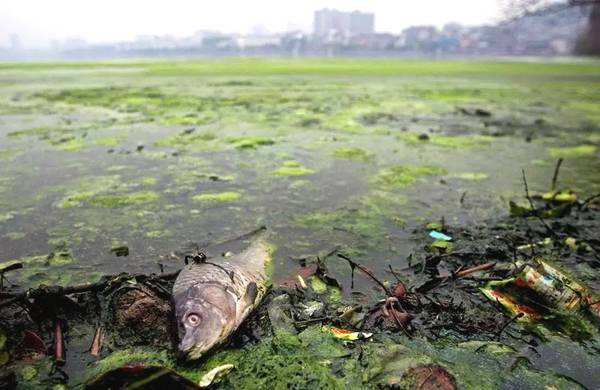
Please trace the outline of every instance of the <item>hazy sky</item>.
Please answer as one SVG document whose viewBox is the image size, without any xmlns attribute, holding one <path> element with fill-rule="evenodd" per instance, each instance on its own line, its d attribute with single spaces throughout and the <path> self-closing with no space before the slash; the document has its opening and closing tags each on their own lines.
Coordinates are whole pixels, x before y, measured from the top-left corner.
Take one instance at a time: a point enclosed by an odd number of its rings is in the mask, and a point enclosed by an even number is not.
<svg viewBox="0 0 600 390">
<path fill-rule="evenodd" d="M 149 34 L 182 36 L 191 35 L 195 30 L 205 29 L 245 33 L 261 26 L 272 32 L 296 29 L 311 31 L 314 10 L 326 7 L 348 11 L 355 10 L 375 12 L 376 31 L 389 32 L 399 32 L 408 25 L 425 24 L 443 25 L 448 22 L 455 21 L 465 24 L 478 24 L 495 21 L 499 13 L 498 0 L 337 0 L 309 0 L 293 1 L 271 0 L 221 0 L 213 1 L 191 0 L 0 0 L 0 45 L 7 45 L 11 34 L 18 34 L 24 46 L 45 46 L 53 39 L 77 37 L 93 42 L 104 42 L 134 39 L 138 35 Z"/>
</svg>

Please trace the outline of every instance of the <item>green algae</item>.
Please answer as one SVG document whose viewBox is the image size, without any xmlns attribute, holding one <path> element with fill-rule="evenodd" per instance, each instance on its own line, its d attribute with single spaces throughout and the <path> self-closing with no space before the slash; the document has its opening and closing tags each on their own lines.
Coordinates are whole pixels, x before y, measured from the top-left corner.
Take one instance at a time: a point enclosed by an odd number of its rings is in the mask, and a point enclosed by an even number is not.
<svg viewBox="0 0 600 390">
<path fill-rule="evenodd" d="M 74 193 L 63 199 L 58 205 L 59 208 L 79 207 L 85 204 L 103 208 L 115 208 L 133 205 L 145 204 L 154 202 L 161 198 L 158 193 L 151 191 L 141 191 L 124 194 L 96 194 L 90 190 L 86 192 L 82 192 Z"/>
<path fill-rule="evenodd" d="M 395 224 L 402 218 L 398 215 L 408 201 L 403 196 L 384 191 L 372 191 L 351 204 L 332 211 L 319 211 L 298 216 L 295 221 L 299 226 L 322 231 L 331 231 L 335 230 L 353 233 L 368 240 L 369 245 L 376 245 L 383 239 L 388 223 Z"/>
<path fill-rule="evenodd" d="M 335 376 L 324 361 L 331 357 L 332 352 L 341 355 L 344 350 L 341 346 L 331 349 L 335 344 L 330 336 L 324 335 L 320 338 L 328 337 L 327 350 L 320 345 L 306 344 L 301 337 L 278 331 L 274 336 L 264 339 L 257 344 L 247 346 L 239 350 L 220 350 L 210 356 L 200 367 L 178 366 L 174 357 L 164 350 L 137 349 L 129 349 L 115 352 L 97 363 L 86 373 L 86 382 L 100 377 L 102 374 L 127 364 L 142 362 L 147 365 L 161 366 L 173 369 L 181 375 L 197 383 L 204 374 L 216 367 L 229 363 L 234 365 L 235 369 L 224 377 L 219 385 L 225 387 L 252 389 L 271 388 L 275 389 L 306 388 L 343 389 L 343 382 Z M 304 338 L 314 341 L 310 334 Z"/>
<path fill-rule="evenodd" d="M 210 131 L 204 131 L 200 132 L 196 132 L 177 134 L 164 138 L 155 142 L 155 146 L 161 146 L 182 147 L 190 145 L 206 144 L 211 141 L 218 139 L 217 135 Z"/>
<path fill-rule="evenodd" d="M 169 230 L 150 230 L 145 233 L 146 237 L 155 239 L 160 238 L 164 238 L 173 236 L 173 233 Z"/>
<path fill-rule="evenodd" d="M 462 172 L 464 173 L 453 174 L 452 177 L 457 178 L 462 180 L 473 181 L 482 181 L 488 179 L 489 177 L 488 175 L 484 173 L 470 172 Z"/>
<path fill-rule="evenodd" d="M 315 276 L 314 276 L 310 278 L 310 284 L 313 291 L 317 294 L 321 294 L 327 291 L 327 284 L 320 279 L 319 277 Z"/>
<path fill-rule="evenodd" d="M 316 172 L 311 169 L 300 166 L 283 166 L 272 171 L 272 173 L 276 175 L 287 176 L 299 176 L 310 175 Z"/>
<path fill-rule="evenodd" d="M 125 138 L 126 137 L 120 136 L 102 136 L 104 137 L 99 137 L 94 140 L 94 143 L 97 145 L 109 147 L 114 147 L 120 144 Z"/>
<path fill-rule="evenodd" d="M 4 235 L 11 240 L 20 240 L 26 237 L 26 233 L 22 232 L 10 232 Z"/>
<path fill-rule="evenodd" d="M 377 335 L 372 340 L 361 343 L 358 351 L 345 345 L 319 326 L 313 326 L 296 335 L 277 329 L 274 335 L 239 349 L 222 349 L 214 352 L 198 365 L 178 365 L 175 357 L 165 350 L 129 349 L 115 352 L 96 363 L 86 372 L 86 382 L 99 378 L 104 374 L 125 365 L 140 363 L 150 366 L 166 367 L 196 383 L 210 370 L 224 364 L 233 364 L 235 368 L 217 384 L 216 388 L 237 388 L 252 389 L 325 388 L 329 389 L 360 388 L 374 389 L 402 384 L 404 374 L 411 368 L 431 364 L 437 364 L 445 368 L 455 379 L 459 388 L 495 389 L 507 386 L 566 389 L 577 388 L 577 384 L 567 378 L 544 371 L 535 370 L 526 365 L 510 366 L 517 354 L 514 350 L 499 343 L 474 341 L 460 344 L 449 343 L 443 346 L 435 346 L 425 340 Z"/>
<path fill-rule="evenodd" d="M 91 205 L 106 208 L 116 208 L 130 205 L 145 204 L 154 202 L 161 198 L 159 194 L 153 191 L 139 191 L 131 193 L 119 195 L 97 195 L 86 199 Z"/>
<path fill-rule="evenodd" d="M 158 181 L 157 178 L 148 176 L 149 177 L 145 177 L 140 180 L 140 184 L 147 186 L 154 186 L 157 182 Z"/>
<path fill-rule="evenodd" d="M 549 153 L 551 157 L 558 158 L 573 158 L 593 155 L 597 153 L 597 147 L 593 145 L 579 145 L 581 146 L 567 147 L 559 147 L 549 148 Z"/>
<path fill-rule="evenodd" d="M 8 213 L 0 214 L 0 223 L 6 222 L 14 218 L 15 213 L 11 212 L 6 212 Z"/>
<path fill-rule="evenodd" d="M 7 148 L 9 149 L 4 149 L 0 150 L 0 160 L 10 160 L 19 155 L 22 154 L 22 151 L 12 148 Z"/>
<path fill-rule="evenodd" d="M 72 152 L 79 151 L 84 149 L 88 146 L 87 142 L 80 138 L 72 138 L 67 141 L 62 142 L 58 143 L 55 144 L 57 149 L 63 151 L 67 151 Z"/>
<path fill-rule="evenodd" d="M 261 136 L 249 136 L 243 137 L 231 138 L 227 140 L 228 143 L 233 144 L 234 147 L 238 149 L 254 149 L 261 146 L 267 146 L 275 144 L 274 140 L 270 138 Z"/>
<path fill-rule="evenodd" d="M 68 285 L 74 279 L 89 281 L 93 281 L 98 277 L 97 273 L 71 268 L 77 261 L 70 250 L 63 246 L 59 246 L 56 250 L 46 255 L 34 255 L 8 261 L 0 264 L 0 268 L 15 263 L 21 263 L 24 265 L 23 269 L 17 272 L 22 279 L 31 283 L 52 285 L 56 284 L 61 285 Z"/>
<path fill-rule="evenodd" d="M 214 193 L 205 193 L 196 195 L 192 197 L 192 200 L 199 202 L 212 203 L 227 203 L 236 201 L 241 198 L 242 194 L 238 192 L 230 191 L 224 191 L 226 192 Z"/>
<path fill-rule="evenodd" d="M 147 190 L 141 191 L 131 191 L 131 187 L 139 184 L 128 185 L 123 182 L 121 176 L 117 175 L 111 176 L 99 176 L 82 180 L 77 185 L 78 188 L 68 191 L 66 195 L 56 204 L 58 208 L 68 208 L 89 206 L 93 206 L 103 208 L 116 208 L 135 205 L 146 205 L 157 201 L 162 197 L 156 192 Z"/>
<path fill-rule="evenodd" d="M 373 154 L 365 150 L 360 148 L 348 147 L 342 147 L 344 148 L 339 148 L 335 150 L 333 154 L 335 157 L 355 160 L 362 161 L 368 161 L 373 158 Z"/>
<path fill-rule="evenodd" d="M 282 166 L 284 167 L 291 168 L 296 168 L 301 167 L 301 165 L 298 161 L 292 160 L 287 160 L 282 162 Z"/>
<path fill-rule="evenodd" d="M 444 174 L 447 172 L 445 168 L 433 165 L 397 165 L 381 171 L 376 175 L 374 180 L 376 184 L 386 187 L 405 187 L 412 184 L 422 177 L 434 175 Z"/>
</svg>

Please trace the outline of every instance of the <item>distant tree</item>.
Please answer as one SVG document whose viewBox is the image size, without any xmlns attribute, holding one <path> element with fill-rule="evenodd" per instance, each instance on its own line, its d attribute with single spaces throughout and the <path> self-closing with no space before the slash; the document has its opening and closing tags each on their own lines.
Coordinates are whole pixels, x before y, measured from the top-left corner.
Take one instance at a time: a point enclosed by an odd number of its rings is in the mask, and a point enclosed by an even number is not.
<svg viewBox="0 0 600 390">
<path fill-rule="evenodd" d="M 565 8 L 569 7 L 584 6 L 591 5 L 591 11 L 589 17 L 587 29 L 583 32 L 579 38 L 575 48 L 575 54 L 600 56 L 600 0 L 569 0 L 561 2 L 554 0 L 501 0 L 506 17 L 510 19 L 531 15 L 535 15 L 549 11 L 554 11 L 561 8 L 556 8 L 557 3 L 562 4 Z"/>
</svg>

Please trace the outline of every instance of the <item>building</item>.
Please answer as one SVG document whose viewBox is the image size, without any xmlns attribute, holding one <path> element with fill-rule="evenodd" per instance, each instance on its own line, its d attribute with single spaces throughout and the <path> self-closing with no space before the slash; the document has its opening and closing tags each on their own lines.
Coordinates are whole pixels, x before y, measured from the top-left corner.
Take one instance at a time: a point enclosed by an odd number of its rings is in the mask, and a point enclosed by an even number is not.
<svg viewBox="0 0 600 390">
<path fill-rule="evenodd" d="M 315 11 L 314 20 L 314 34 L 320 37 L 324 37 L 332 35 L 340 35 L 346 37 L 362 34 L 374 34 L 374 14 L 370 13 L 365 13 L 357 11 L 349 12 L 344 12 L 333 9 L 324 9 Z"/>
</svg>

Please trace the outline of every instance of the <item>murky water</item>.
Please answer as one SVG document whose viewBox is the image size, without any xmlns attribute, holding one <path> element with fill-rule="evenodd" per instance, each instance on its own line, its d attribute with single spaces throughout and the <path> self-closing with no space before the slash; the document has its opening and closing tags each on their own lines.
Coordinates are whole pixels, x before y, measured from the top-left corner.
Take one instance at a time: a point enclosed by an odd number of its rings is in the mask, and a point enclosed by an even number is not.
<svg viewBox="0 0 600 390">
<path fill-rule="evenodd" d="M 510 75 L 423 77 L 404 75 L 384 77 L 297 76 L 198 76 L 156 72 L 139 65 L 85 69 L 52 68 L 27 70 L 3 69 L 0 74 L 0 262 L 23 261 L 24 270 L 10 274 L 9 282 L 27 287 L 41 283 L 68 284 L 91 280 L 109 272 L 155 272 L 177 270 L 182 264 L 169 255 L 193 242 L 203 246 L 241 234 L 266 224 L 277 247 L 275 274 L 277 281 L 293 275 L 298 263 L 293 258 L 325 252 L 338 245 L 353 251 L 357 259 L 385 278 L 388 263 L 402 269 L 417 244 L 412 231 L 428 222 L 442 219 L 456 227 L 480 224 L 508 213 L 507 201 L 523 197 L 521 169 L 525 169 L 532 191 L 547 191 L 557 157 L 565 157 L 559 184 L 588 195 L 600 191 L 600 104 L 600 76 L 542 74 L 529 80 Z M 344 286 L 350 285 L 346 263 L 331 266 Z M 116 257 L 111 248 L 122 245 L 129 247 L 128 257 Z M 472 114 L 476 108 L 488 110 L 490 114 Z"/>
</svg>

